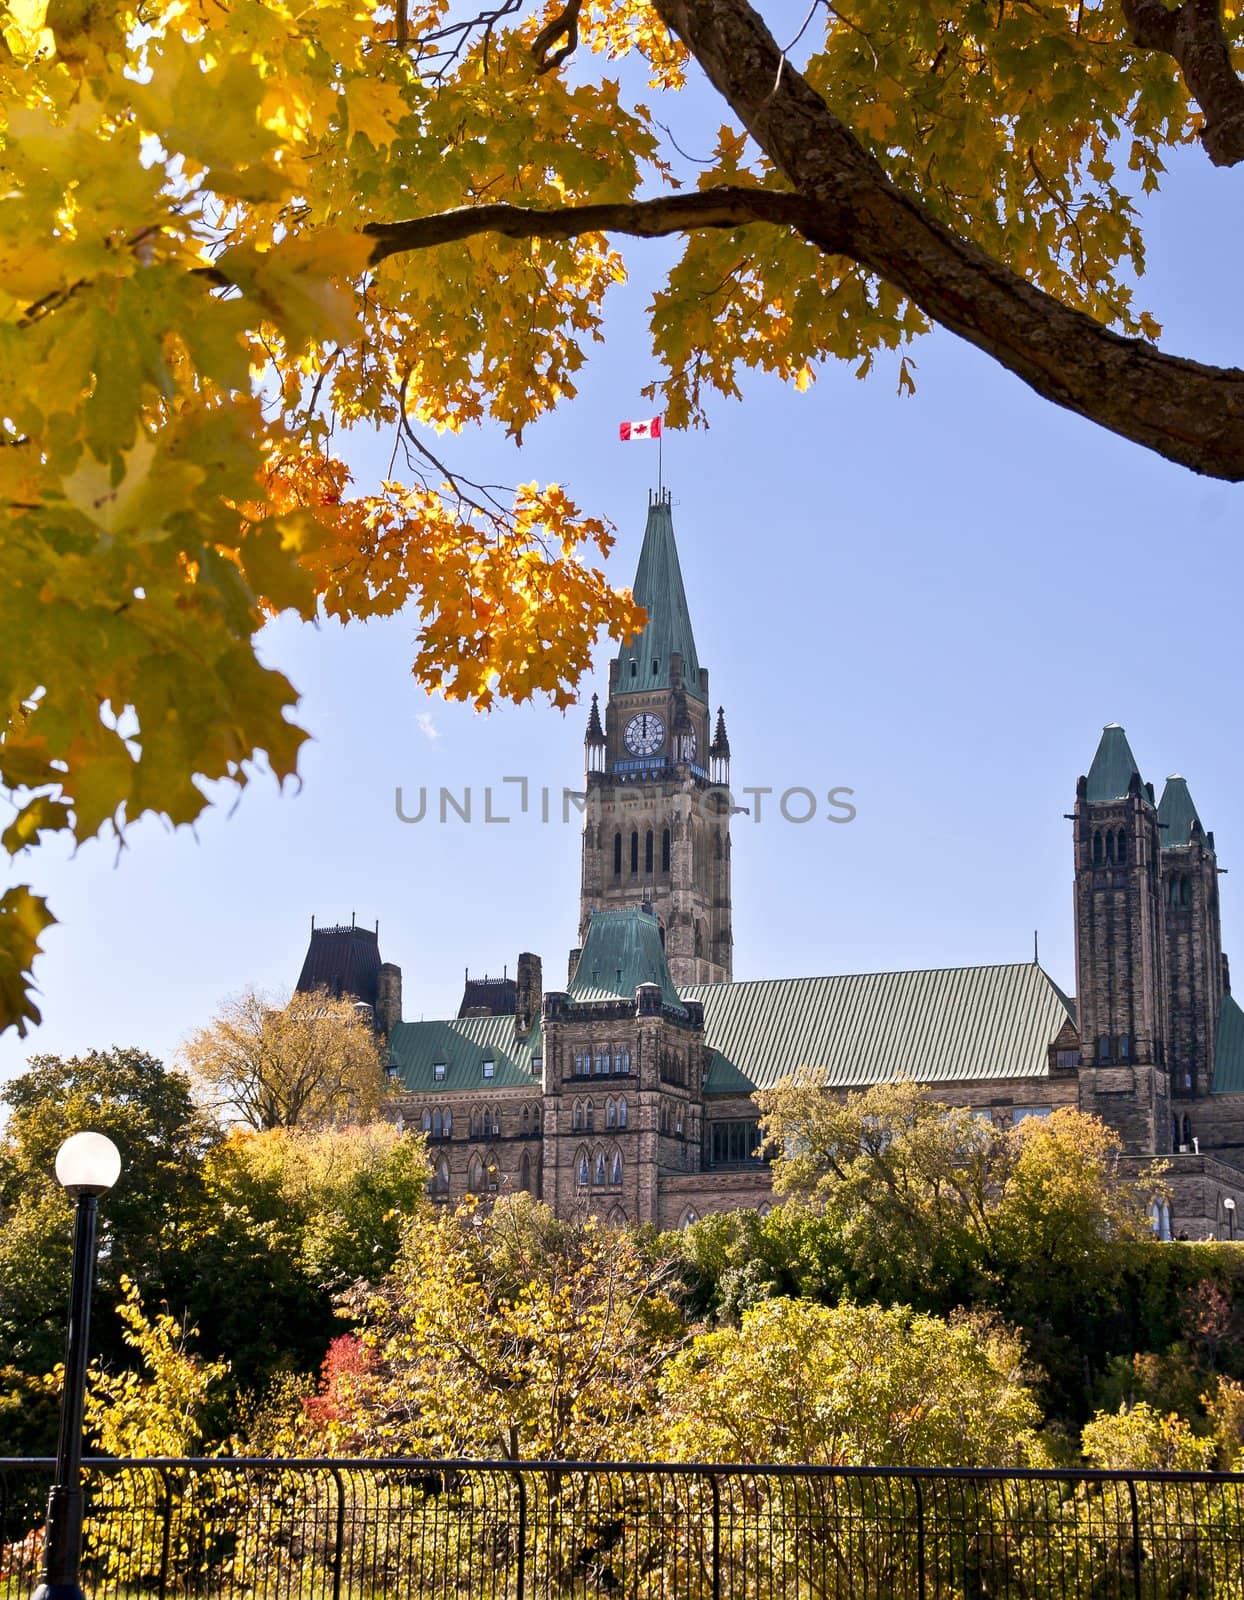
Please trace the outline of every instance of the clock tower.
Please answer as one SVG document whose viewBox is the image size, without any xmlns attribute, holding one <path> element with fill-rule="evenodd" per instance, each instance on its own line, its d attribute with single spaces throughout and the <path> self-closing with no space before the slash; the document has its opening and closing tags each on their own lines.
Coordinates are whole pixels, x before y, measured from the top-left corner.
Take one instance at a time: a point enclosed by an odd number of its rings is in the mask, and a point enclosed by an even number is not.
<svg viewBox="0 0 1244 1600">
<path fill-rule="evenodd" d="M 611 664 L 604 723 L 594 695 L 586 738 L 587 787 L 581 888 L 580 943 L 585 942 L 593 912 L 648 908 L 657 919 L 671 975 L 677 985 L 730 981 L 732 974 L 729 749 L 722 712 L 711 722 L 707 670 L 699 664 L 674 537 L 669 494 L 652 498 L 633 593 L 648 615 L 645 626 Z"/>
</svg>

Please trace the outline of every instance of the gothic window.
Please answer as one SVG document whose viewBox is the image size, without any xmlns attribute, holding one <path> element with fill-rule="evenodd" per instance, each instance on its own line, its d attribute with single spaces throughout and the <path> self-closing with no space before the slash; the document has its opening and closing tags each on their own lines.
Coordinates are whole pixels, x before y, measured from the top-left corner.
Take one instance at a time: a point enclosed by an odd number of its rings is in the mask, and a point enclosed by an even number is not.
<svg viewBox="0 0 1244 1600">
<path fill-rule="evenodd" d="M 623 1180 L 621 1152 L 615 1150 L 613 1154 L 610 1177 L 611 1184 L 620 1185 Z"/>
<path fill-rule="evenodd" d="M 586 1131 L 593 1131 L 594 1127 L 594 1104 L 591 1100 L 587 1100 L 585 1107 L 585 1116 L 584 1125 Z"/>
<path fill-rule="evenodd" d="M 628 1105 L 625 1096 L 619 1098 L 617 1105 L 617 1126 L 625 1129 L 628 1125 Z"/>
<path fill-rule="evenodd" d="M 1187 877 L 1183 877 L 1180 883 L 1180 904 L 1185 907 L 1191 904 L 1191 880 Z"/>
<path fill-rule="evenodd" d="M 520 1166 L 520 1188 L 527 1192 L 531 1192 L 531 1166 L 529 1154 L 524 1152 Z"/>
<path fill-rule="evenodd" d="M 596 1051 L 595 1064 L 595 1070 L 598 1075 L 604 1075 L 609 1073 L 611 1064 L 611 1053 L 608 1046 L 598 1046 Z"/>
<path fill-rule="evenodd" d="M 478 1137 L 480 1133 L 480 1114 L 478 1110 L 473 1108 L 470 1114 L 469 1123 L 469 1137 L 474 1138 Z"/>
<path fill-rule="evenodd" d="M 662 841 L 661 870 L 665 873 L 670 872 L 671 858 L 671 830 L 667 827 L 663 830 Z"/>
<path fill-rule="evenodd" d="M 710 1157 L 712 1165 L 738 1165 L 758 1161 L 756 1151 L 761 1142 L 759 1124 L 754 1120 L 734 1120 L 711 1123 L 710 1128 Z"/>
<path fill-rule="evenodd" d="M 575 1049 L 574 1054 L 574 1076 L 583 1076 L 590 1072 L 591 1062 L 590 1053 L 582 1049 Z"/>
<path fill-rule="evenodd" d="M 451 1111 L 447 1109 L 444 1114 L 443 1123 L 443 1131 L 446 1138 L 450 1137 L 452 1133 L 453 1120 Z"/>
<path fill-rule="evenodd" d="M 443 1195 L 448 1194 L 450 1186 L 450 1171 L 447 1159 L 443 1155 L 437 1163 L 433 1186 L 435 1192 Z"/>
<path fill-rule="evenodd" d="M 1115 836 L 1113 830 L 1107 830 L 1105 837 L 1105 859 L 1108 864 L 1114 862 L 1114 842 Z"/>
<path fill-rule="evenodd" d="M 606 1172 L 605 1157 L 603 1151 L 596 1154 L 593 1176 L 594 1187 L 604 1186 L 606 1179 Z"/>
<path fill-rule="evenodd" d="M 1127 835 L 1122 831 L 1120 831 L 1117 838 L 1116 849 L 1116 859 L 1118 864 L 1123 865 L 1127 864 L 1128 854 Z"/>
<path fill-rule="evenodd" d="M 438 1108 L 433 1114 L 432 1125 L 432 1135 L 437 1138 L 441 1137 L 443 1132 L 442 1113 Z"/>
<path fill-rule="evenodd" d="M 645 851 L 645 872 L 650 875 L 654 869 L 654 834 L 652 829 L 648 829 L 646 834 Z"/>
<path fill-rule="evenodd" d="M 629 1074 L 631 1070 L 631 1054 L 629 1046 L 619 1046 L 616 1050 L 614 1060 L 614 1071 L 622 1074 Z"/>
<path fill-rule="evenodd" d="M 431 1134 L 433 1122 L 431 1110 L 425 1109 L 423 1113 L 422 1123 L 423 1131 L 427 1134 Z"/>
<path fill-rule="evenodd" d="M 633 830 L 631 834 L 630 849 L 630 871 L 633 874 L 638 872 L 639 855 L 639 835 L 637 830 Z"/>
<path fill-rule="evenodd" d="M 491 1115 L 491 1132 L 494 1137 L 500 1136 L 501 1127 L 499 1107 L 494 1106 Z"/>
<path fill-rule="evenodd" d="M 606 1128 L 612 1128 L 616 1126 L 616 1105 L 613 1097 L 608 1097 L 605 1103 L 605 1122 Z"/>
<path fill-rule="evenodd" d="M 1173 1115 L 1172 1120 L 1172 1145 L 1177 1148 L 1180 1141 L 1180 1124 L 1178 1115 Z"/>
<path fill-rule="evenodd" d="M 1182 1120 L 1182 1143 L 1186 1146 L 1191 1147 L 1192 1141 L 1190 1118 L 1186 1114 Z"/>
<path fill-rule="evenodd" d="M 527 1136 L 530 1131 L 530 1106 L 524 1105 L 521 1111 L 521 1117 L 520 1122 L 522 1135 Z"/>
<path fill-rule="evenodd" d="M 1100 830 L 1095 830 L 1093 835 L 1092 850 L 1092 857 L 1094 865 L 1101 865 L 1103 858 L 1103 845 L 1102 836 Z"/>
<path fill-rule="evenodd" d="M 580 1131 L 582 1127 L 582 1103 L 576 1100 L 573 1105 L 572 1114 L 572 1131 Z"/>
<path fill-rule="evenodd" d="M 613 863 L 613 873 L 615 877 L 620 877 L 622 870 L 622 838 L 621 831 L 616 831 L 614 840 Z"/>
<path fill-rule="evenodd" d="M 680 1220 L 680 1227 L 686 1228 L 699 1222 L 698 1212 L 692 1207 L 688 1207 L 684 1212 Z"/>
<path fill-rule="evenodd" d="M 619 1228 L 624 1228 L 628 1226 L 628 1220 L 625 1210 L 620 1206 L 614 1205 L 609 1212 L 608 1223 L 610 1227 Z"/>
<path fill-rule="evenodd" d="M 473 1154 L 470 1161 L 468 1171 L 468 1192 L 477 1195 L 484 1193 L 484 1171 L 483 1164 L 478 1154 Z"/>
<path fill-rule="evenodd" d="M 585 1188 L 589 1181 L 589 1163 L 587 1153 L 581 1152 L 578 1160 L 577 1169 L 578 1185 Z"/>
</svg>

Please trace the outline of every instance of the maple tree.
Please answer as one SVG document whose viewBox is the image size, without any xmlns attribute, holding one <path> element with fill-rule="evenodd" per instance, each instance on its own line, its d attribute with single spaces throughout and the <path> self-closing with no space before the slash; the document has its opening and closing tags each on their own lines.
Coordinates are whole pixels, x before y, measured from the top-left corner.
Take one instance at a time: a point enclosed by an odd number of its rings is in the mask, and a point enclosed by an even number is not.
<svg viewBox="0 0 1244 1600">
<path fill-rule="evenodd" d="M 848 359 L 862 373 L 936 322 L 984 349 L 1043 395 L 1199 472 L 1244 477 L 1244 375 L 1160 351 L 1158 324 L 1134 299 L 1145 251 L 1137 198 L 1160 184 L 1166 151 L 1196 138 L 1219 166 L 1244 159 L 1244 89 L 1235 71 L 1242 23 L 1211 0 L 1048 0 L 816 6 L 785 51 L 747 0 L 505 0 L 463 19 L 443 0 L 14 0 L 0 9 L 4 187 L 0 202 L 0 492 L 9 515 L 0 557 L 0 785 L 16 803 L 2 843 L 13 855 L 58 832 L 81 842 L 151 812 L 185 824 L 201 813 L 212 781 L 296 772 L 295 688 L 256 656 L 255 634 L 276 611 L 350 619 L 417 609 L 416 678 L 476 704 L 543 693 L 566 705 L 600 626 L 621 639 L 640 616 L 593 563 L 611 536 L 556 483 L 503 493 L 456 477 L 429 439 L 486 420 L 515 435 L 573 394 L 610 290 L 625 274 L 618 236 L 685 238 L 650 313 L 658 398 L 671 428 L 702 421 L 710 393 L 738 394 L 742 370 L 758 367 L 806 388 L 825 357 Z M 28 884 L 0 895 L 0 1027 L 37 1020 L 29 976 L 51 910 Z M 662 119 L 697 62 L 720 95 L 727 117 L 694 177 Z M 354 486 L 340 452 L 340 431 L 361 423 L 394 431 L 394 466 L 382 485 Z M 597 67 L 628 56 L 651 81 L 647 103 Z"/>
</svg>

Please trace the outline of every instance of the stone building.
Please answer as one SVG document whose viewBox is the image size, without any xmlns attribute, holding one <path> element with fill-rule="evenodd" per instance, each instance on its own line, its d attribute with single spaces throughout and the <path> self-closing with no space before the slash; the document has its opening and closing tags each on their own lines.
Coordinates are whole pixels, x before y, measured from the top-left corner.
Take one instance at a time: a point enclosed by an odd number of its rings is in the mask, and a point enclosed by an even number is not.
<svg viewBox="0 0 1244 1600">
<path fill-rule="evenodd" d="M 563 1213 L 678 1227 L 710 1211 L 768 1204 L 770 1172 L 759 1156 L 755 1092 L 796 1071 L 813 1072 L 832 1093 L 906 1076 L 928 1085 L 940 1098 L 1008 1123 L 1070 1104 L 1096 1113 L 1118 1131 L 1137 1175 L 1163 1157 L 1171 1203 L 1154 1205 L 1155 1229 L 1232 1238 L 1244 1193 L 1244 1014 L 1233 999 L 1221 943 L 1216 852 L 1182 777 L 1170 777 L 1158 803 L 1118 725 L 1106 727 L 1073 810 L 1077 1001 L 1067 997 L 1036 963 L 735 982 L 732 962 L 730 749 L 722 709 L 712 714 L 708 676 L 696 649 L 667 495 L 651 501 L 634 589 L 649 618 L 643 632 L 612 661 L 604 716 L 594 695 L 585 736 L 586 791 L 578 933 L 565 988 L 546 987 L 539 956 L 520 953 L 514 978 L 467 978 L 457 1017 L 442 1021 L 402 1022 L 400 969 L 380 961 L 378 936 L 354 927 L 315 928 L 298 987 L 356 994 L 388 1039 L 399 1115 L 429 1137 L 433 1194 L 446 1200 L 526 1188 Z"/>
</svg>

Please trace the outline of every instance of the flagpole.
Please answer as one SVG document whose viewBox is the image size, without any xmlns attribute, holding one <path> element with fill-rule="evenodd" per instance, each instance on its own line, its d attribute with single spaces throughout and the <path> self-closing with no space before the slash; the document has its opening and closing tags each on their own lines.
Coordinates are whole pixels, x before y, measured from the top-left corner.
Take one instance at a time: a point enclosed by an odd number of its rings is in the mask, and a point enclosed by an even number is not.
<svg viewBox="0 0 1244 1600">
<path fill-rule="evenodd" d="M 663 425 L 661 431 L 658 435 L 658 501 L 662 499 L 663 485 Z"/>
</svg>

